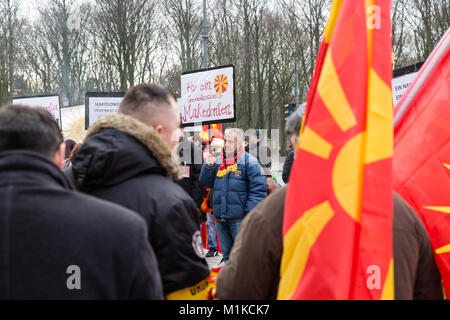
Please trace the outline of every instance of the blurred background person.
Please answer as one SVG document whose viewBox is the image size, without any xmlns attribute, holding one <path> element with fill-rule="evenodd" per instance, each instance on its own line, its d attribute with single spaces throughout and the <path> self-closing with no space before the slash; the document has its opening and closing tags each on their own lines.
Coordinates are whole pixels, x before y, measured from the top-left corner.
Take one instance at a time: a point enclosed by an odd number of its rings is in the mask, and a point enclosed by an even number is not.
<svg viewBox="0 0 450 320">
<path fill-rule="evenodd" d="M 182 172 L 182 179 L 174 181 L 180 186 L 191 196 L 198 208 L 200 208 L 203 198 L 203 188 L 199 181 L 200 172 L 202 167 L 203 161 L 202 151 L 200 147 L 193 142 L 194 138 L 189 132 L 184 132 L 181 138 L 181 140 L 177 148 L 177 154 L 179 158 Z"/>
<path fill-rule="evenodd" d="M 287 120 L 285 129 L 289 140 L 291 145 L 286 157 L 285 161 L 283 165 L 282 178 L 286 185 L 289 181 L 290 174 L 295 155 L 295 149 L 298 143 L 299 139 L 299 134 L 301 126 L 302 120 L 302 116 L 305 106 L 306 108 L 306 103 L 303 103 L 300 107 L 296 109 L 296 111 L 289 116 Z"/>
<path fill-rule="evenodd" d="M 217 232 L 216 228 L 215 219 L 213 215 L 214 211 L 212 212 L 207 212 L 206 214 L 207 218 L 206 222 L 208 243 L 208 247 L 209 249 L 206 255 L 208 257 L 213 257 L 221 255 L 218 248 L 217 237 Z M 211 148 L 212 154 L 214 154 L 216 158 L 223 157 L 224 140 L 219 138 L 215 138 L 211 144 Z M 213 198 L 213 190 L 211 190 L 209 196 L 212 201 Z"/>
</svg>

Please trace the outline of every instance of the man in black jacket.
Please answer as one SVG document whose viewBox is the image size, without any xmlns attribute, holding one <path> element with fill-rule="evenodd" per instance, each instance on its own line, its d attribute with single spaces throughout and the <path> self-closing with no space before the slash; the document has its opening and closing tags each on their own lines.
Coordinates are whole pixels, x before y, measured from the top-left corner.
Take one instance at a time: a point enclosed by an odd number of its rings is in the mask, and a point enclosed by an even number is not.
<svg viewBox="0 0 450 320">
<path fill-rule="evenodd" d="M 199 209 L 203 200 L 203 187 L 200 185 L 199 178 L 203 162 L 203 154 L 201 148 L 186 138 L 183 138 L 177 148 L 179 158 L 183 176 L 182 179 L 176 181 L 176 183 L 184 189 L 191 197 L 194 201 Z"/>
<path fill-rule="evenodd" d="M 104 116 L 89 128 L 85 141 L 74 157 L 72 164 L 73 178 L 80 190 L 100 198 L 112 201 L 138 212 L 147 222 L 149 240 L 155 252 L 162 279 L 164 292 L 167 299 L 194 299 L 207 298 L 209 269 L 204 257 L 201 235 L 198 224 L 198 210 L 196 204 L 184 190 L 171 180 L 181 178 L 180 167 L 172 158 L 172 150 L 180 139 L 176 132 L 180 124 L 180 120 L 175 97 L 167 88 L 149 84 L 142 84 L 129 89 L 120 106 L 119 114 Z"/>
<path fill-rule="evenodd" d="M 162 285 L 155 256 L 147 241 L 147 228 L 142 218 L 128 209 L 76 192 L 62 171 L 65 145 L 57 124 L 49 113 L 43 109 L 20 106 L 9 106 L 0 109 L 0 299 L 163 299 Z"/>
</svg>

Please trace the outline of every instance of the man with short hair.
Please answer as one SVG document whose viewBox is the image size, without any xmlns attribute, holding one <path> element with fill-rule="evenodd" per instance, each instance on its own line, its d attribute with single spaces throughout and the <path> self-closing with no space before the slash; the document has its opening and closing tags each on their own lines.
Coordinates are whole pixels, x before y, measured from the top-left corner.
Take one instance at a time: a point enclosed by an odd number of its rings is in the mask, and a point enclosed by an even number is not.
<svg viewBox="0 0 450 320">
<path fill-rule="evenodd" d="M 227 260 L 243 219 L 247 213 L 257 206 L 266 196 L 266 182 L 264 173 L 257 159 L 245 151 L 244 146 L 244 135 L 242 129 L 232 128 L 225 129 L 224 148 L 225 155 L 217 158 L 213 154 L 209 154 L 206 162 L 203 166 L 200 176 L 200 181 L 202 185 L 208 188 L 213 188 L 213 212 L 216 219 L 217 232 L 225 263 Z"/>
<path fill-rule="evenodd" d="M 56 122 L 49 113 L 43 109 L 16 105 L 0 108 L 0 299 L 163 299 L 162 286 L 155 255 L 147 240 L 147 229 L 144 220 L 135 213 L 117 205 L 76 192 L 62 171 L 65 149 L 63 138 Z"/>
<path fill-rule="evenodd" d="M 201 235 L 198 224 L 198 209 L 191 197 L 179 186 L 172 181 L 181 178 L 180 166 L 172 158 L 172 148 L 178 144 L 180 119 L 176 99 L 170 90 L 162 86 L 151 84 L 141 84 L 129 89 L 119 107 L 119 113 L 100 118 L 88 131 L 85 141 L 74 157 L 72 164 L 72 173 L 78 188 L 82 191 L 103 199 L 109 200 L 136 211 L 146 220 L 148 228 L 148 238 L 155 251 L 162 280 L 165 295 L 167 299 L 202 299 L 208 296 L 208 280 L 209 270 L 204 257 Z"/>
</svg>

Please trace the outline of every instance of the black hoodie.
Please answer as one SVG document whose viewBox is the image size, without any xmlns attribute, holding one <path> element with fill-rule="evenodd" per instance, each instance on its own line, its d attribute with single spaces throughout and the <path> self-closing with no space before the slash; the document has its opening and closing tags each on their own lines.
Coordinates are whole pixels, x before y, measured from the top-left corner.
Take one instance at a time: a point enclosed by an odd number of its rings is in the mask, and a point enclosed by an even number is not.
<svg viewBox="0 0 450 320">
<path fill-rule="evenodd" d="M 135 213 L 117 205 L 76 192 L 67 178 L 57 166 L 37 153 L 24 151 L 0 151 L 0 299 L 163 299 L 162 285 L 157 266 L 156 258 L 146 239 L 147 230 L 145 222 Z M 75 278 L 70 279 L 71 275 L 75 276 L 78 271 L 79 287 Z"/>
<path fill-rule="evenodd" d="M 173 182 L 171 177 L 180 178 L 179 166 L 172 161 L 170 148 L 153 129 L 128 116 L 118 114 L 103 118 L 90 128 L 85 141 L 74 157 L 72 164 L 72 170 L 74 181 L 80 190 L 100 198 L 114 202 L 133 210 L 141 215 L 148 224 L 148 237 L 157 257 L 165 294 L 198 284 L 210 274 L 204 257 L 198 223 L 198 210 L 193 200 L 183 189 Z"/>
</svg>

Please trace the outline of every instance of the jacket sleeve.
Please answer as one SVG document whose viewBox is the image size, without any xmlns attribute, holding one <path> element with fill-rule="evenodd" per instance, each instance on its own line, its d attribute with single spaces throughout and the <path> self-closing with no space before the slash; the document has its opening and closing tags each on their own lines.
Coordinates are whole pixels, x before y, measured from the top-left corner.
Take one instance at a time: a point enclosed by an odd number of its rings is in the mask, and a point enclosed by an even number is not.
<svg viewBox="0 0 450 320">
<path fill-rule="evenodd" d="M 193 165 L 193 177 L 192 192 L 193 198 L 198 208 L 200 208 L 201 204 L 203 200 L 203 187 L 200 182 L 199 179 L 202 167 L 202 165 Z"/>
<path fill-rule="evenodd" d="M 199 180 L 201 185 L 208 188 L 212 188 L 213 187 L 215 178 L 217 174 L 217 171 L 219 167 L 217 164 L 213 166 L 208 166 L 205 161 L 202 167 L 200 174 Z"/>
<path fill-rule="evenodd" d="M 209 271 L 207 263 L 205 259 L 201 242 L 201 235 L 198 223 L 198 210 L 193 200 L 186 195 L 184 198 L 174 197 L 155 203 L 155 212 L 159 213 L 154 215 L 152 224 L 153 226 L 149 235 L 151 243 L 158 258 L 158 266 L 161 273 L 163 284 L 163 290 L 166 297 L 170 294 L 183 289 L 196 285 L 207 278 Z M 191 294 L 189 290 L 183 290 L 190 296 Z"/>
<path fill-rule="evenodd" d="M 245 210 L 246 214 L 247 213 L 254 209 L 262 200 L 266 198 L 267 192 L 266 179 L 262 172 L 262 169 L 259 163 L 249 163 L 247 176 L 248 182 L 248 195 Z"/>
<path fill-rule="evenodd" d="M 142 226 L 137 233 L 137 240 L 136 251 L 134 260 L 134 270 L 130 295 L 129 299 L 136 300 L 162 300 L 164 299 L 162 282 L 159 271 L 155 254 L 151 246 L 148 241 L 147 234 L 147 228 L 143 221 Z"/>
</svg>

